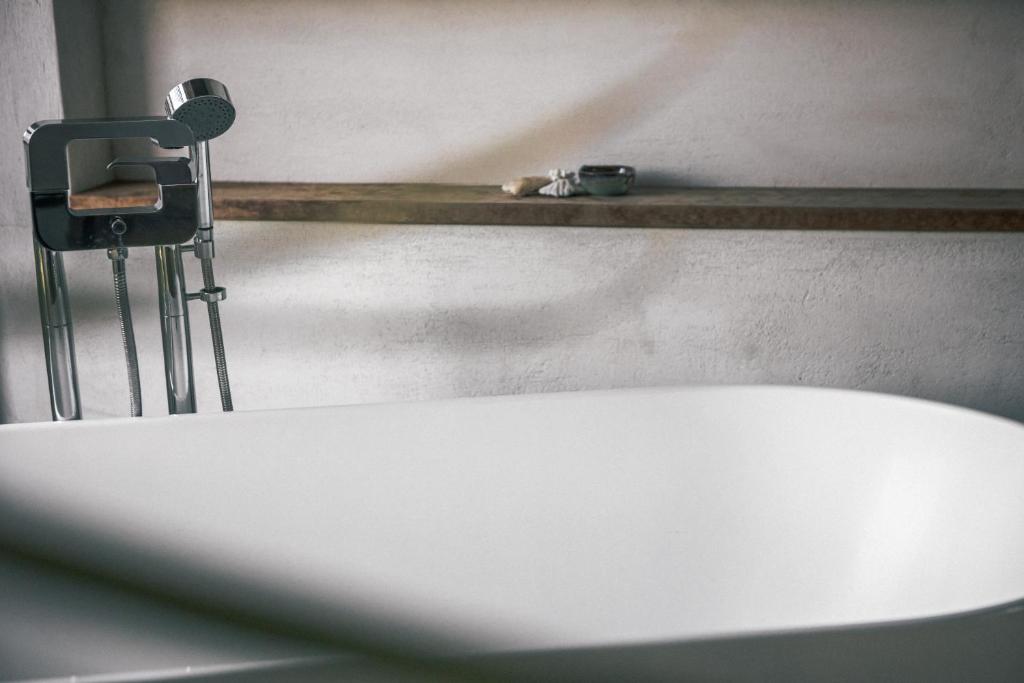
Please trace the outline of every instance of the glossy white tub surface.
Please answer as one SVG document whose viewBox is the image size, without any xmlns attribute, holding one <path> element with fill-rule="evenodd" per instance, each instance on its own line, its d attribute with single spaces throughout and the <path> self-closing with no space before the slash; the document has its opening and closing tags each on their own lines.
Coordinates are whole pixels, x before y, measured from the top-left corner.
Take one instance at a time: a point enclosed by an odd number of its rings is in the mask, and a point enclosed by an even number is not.
<svg viewBox="0 0 1024 683">
<path fill-rule="evenodd" d="M 323 611 L 448 637 L 466 652 L 506 652 L 646 644 L 941 617 L 1014 603 L 1024 598 L 1024 426 L 1011 421 L 931 402 L 861 392 L 781 387 L 692 387 L 605 391 L 173 417 L 14 425 L 0 427 L 0 500 L 11 509 L 44 516 L 144 553 L 154 553 L 315 601 Z M 26 597 L 0 627 L 9 653 L 65 652 L 37 670 L 23 660 L 6 674 L 30 677 L 218 663 L 210 652 L 152 648 L 152 659 L 105 659 L 59 629 L 39 630 L 48 613 Z M 8 522 L 5 533 L 32 545 L 37 529 Z M 0 573 L 12 594 L 27 595 L 25 575 Z M 126 570 L 175 583 L 158 569 L 127 563 Z M 89 562 L 89 549 L 68 544 L 75 561 Z"/>
</svg>

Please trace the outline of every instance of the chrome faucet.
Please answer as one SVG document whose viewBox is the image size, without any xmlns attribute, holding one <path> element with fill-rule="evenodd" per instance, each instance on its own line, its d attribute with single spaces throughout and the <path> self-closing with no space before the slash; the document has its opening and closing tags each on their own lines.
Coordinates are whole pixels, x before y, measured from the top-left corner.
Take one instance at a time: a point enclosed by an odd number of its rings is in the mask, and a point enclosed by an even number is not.
<svg viewBox="0 0 1024 683">
<path fill-rule="evenodd" d="M 223 410 L 232 410 L 219 315 L 218 302 L 225 298 L 225 290 L 213 284 L 213 228 L 207 140 L 224 132 L 235 117 L 225 86 L 211 79 L 198 79 L 178 85 L 168 97 L 168 117 L 38 121 L 24 135 L 28 179 L 32 208 L 36 277 L 52 416 L 57 422 L 82 418 L 71 311 L 62 253 L 66 251 L 105 249 L 112 265 L 117 305 L 129 379 L 131 415 L 142 415 L 141 390 L 128 295 L 126 260 L 130 247 L 153 246 L 156 252 L 158 292 L 168 406 L 170 414 L 196 412 L 196 407 L 187 301 L 200 298 L 208 305 Z M 159 199 L 154 206 L 113 209 L 75 210 L 71 209 L 66 147 L 73 140 L 149 138 L 165 149 L 189 149 L 192 157 L 118 158 L 107 167 L 146 166 L 155 174 Z M 201 259 L 204 287 L 197 293 L 187 293 L 181 252 L 192 251 Z"/>
<path fill-rule="evenodd" d="M 189 126 L 160 116 L 131 119 L 57 120 L 38 122 L 29 127 L 24 136 L 33 225 L 37 284 L 52 416 L 57 421 L 81 419 L 81 409 L 74 344 L 73 326 L 62 251 L 107 249 L 113 264 L 116 296 L 130 380 L 132 415 L 141 414 L 141 398 L 136 379 L 138 373 L 127 296 L 124 261 L 129 247 L 180 243 L 195 235 L 198 198 L 188 159 L 183 157 L 114 160 L 113 165 L 146 165 L 155 172 L 160 201 L 152 207 L 76 211 L 71 209 L 66 147 L 73 140 L 92 139 L 150 138 L 163 148 L 178 149 L 193 146 L 195 138 Z"/>
</svg>

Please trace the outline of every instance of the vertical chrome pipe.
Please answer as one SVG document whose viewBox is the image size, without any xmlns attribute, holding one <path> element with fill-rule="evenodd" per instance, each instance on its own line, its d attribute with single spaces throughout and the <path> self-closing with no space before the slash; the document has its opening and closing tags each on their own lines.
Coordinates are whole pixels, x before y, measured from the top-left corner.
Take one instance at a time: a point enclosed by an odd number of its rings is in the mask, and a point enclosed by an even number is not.
<svg viewBox="0 0 1024 683">
<path fill-rule="evenodd" d="M 196 176 L 198 197 L 198 217 L 199 241 L 205 241 L 202 231 L 210 231 L 213 227 L 213 215 L 212 184 L 210 176 L 210 158 L 208 140 L 200 140 L 195 145 Z M 212 237 L 207 234 L 205 237 L 208 241 Z"/>
<path fill-rule="evenodd" d="M 233 412 L 233 404 L 227 368 L 218 301 L 224 297 L 224 289 L 216 287 L 213 271 L 212 260 L 214 256 L 213 225 L 213 205 L 209 150 L 207 139 L 196 142 L 196 154 L 197 182 L 199 202 L 199 217 L 197 234 L 195 240 L 195 255 L 200 258 L 204 285 L 203 290 L 207 307 L 219 390 L 223 412 Z"/>
<path fill-rule="evenodd" d="M 34 246 L 37 289 L 47 370 L 52 419 L 56 421 L 81 420 L 81 410 L 71 314 L 62 254 L 46 248 L 35 240 Z"/>
<path fill-rule="evenodd" d="M 180 246 L 163 245 L 155 247 L 158 285 L 158 295 L 168 407 L 169 414 L 196 413 L 196 406 L 187 296 Z"/>
</svg>

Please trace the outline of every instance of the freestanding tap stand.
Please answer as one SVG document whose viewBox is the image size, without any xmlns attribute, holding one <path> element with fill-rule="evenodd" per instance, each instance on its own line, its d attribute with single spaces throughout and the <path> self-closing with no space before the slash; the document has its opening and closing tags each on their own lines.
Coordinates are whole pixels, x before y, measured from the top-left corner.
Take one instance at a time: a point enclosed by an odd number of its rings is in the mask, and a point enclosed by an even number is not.
<svg viewBox="0 0 1024 683">
<path fill-rule="evenodd" d="M 24 138 L 33 223 L 36 276 L 52 415 L 58 421 L 81 419 L 81 413 L 71 313 L 62 257 L 62 251 L 87 250 L 106 250 L 115 262 L 115 284 L 121 284 L 123 308 L 119 308 L 123 337 L 131 325 L 123 277 L 123 259 L 130 247 L 153 246 L 175 245 L 188 241 L 196 234 L 198 192 L 186 157 L 166 157 L 118 159 L 111 165 L 145 165 L 155 174 L 160 198 L 158 206 L 102 210 L 75 211 L 70 207 L 66 149 L 71 140 L 85 139 L 150 138 L 166 149 L 191 148 L 196 139 L 188 125 L 163 117 L 142 117 L 133 119 L 94 119 L 39 121 L 27 129 Z M 173 269 L 165 267 L 162 282 L 161 313 L 166 311 L 173 347 L 184 351 L 182 363 L 174 367 L 176 397 L 181 393 L 180 409 L 195 409 L 180 257 L 178 247 L 164 247 L 171 250 Z M 130 381 L 137 370 L 133 337 L 125 343 Z M 137 403 L 137 382 L 133 382 L 133 414 L 141 414 L 141 403 Z"/>
<path fill-rule="evenodd" d="M 161 245 L 155 247 L 158 290 L 158 296 L 168 407 L 169 414 L 195 413 L 196 407 L 190 329 L 186 290 L 180 245 Z"/>
<path fill-rule="evenodd" d="M 35 238 L 34 245 L 36 280 L 48 381 L 52 419 L 56 421 L 81 420 L 81 410 L 72 324 L 62 253 L 46 248 Z"/>
</svg>

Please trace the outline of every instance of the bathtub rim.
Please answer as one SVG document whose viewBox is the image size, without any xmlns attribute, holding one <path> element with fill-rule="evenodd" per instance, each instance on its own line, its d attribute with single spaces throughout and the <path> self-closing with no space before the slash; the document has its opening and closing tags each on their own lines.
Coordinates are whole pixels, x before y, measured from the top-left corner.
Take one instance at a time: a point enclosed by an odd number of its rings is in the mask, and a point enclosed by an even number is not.
<svg viewBox="0 0 1024 683">
<path fill-rule="evenodd" d="M 85 425 L 109 426 L 165 420 L 195 420 L 217 418 L 232 419 L 233 415 L 269 414 L 282 414 L 300 412 L 315 412 L 342 409 L 350 410 L 392 408 L 406 409 L 429 405 L 461 404 L 466 402 L 487 403 L 517 403 L 544 400 L 548 397 L 592 396 L 597 397 L 610 395 L 691 393 L 731 391 L 758 392 L 796 391 L 800 393 L 818 393 L 824 396 L 876 398 L 889 402 L 941 410 L 951 410 L 1024 428 L 1024 421 L 988 412 L 982 409 L 950 403 L 936 399 L 924 398 L 869 389 L 791 384 L 724 384 L 667 384 L 663 385 L 570 390 L 421 399 L 268 408 L 236 409 L 232 412 L 212 411 L 173 415 L 105 416 L 60 422 L 45 420 L 0 424 L 0 435 L 7 431 L 45 428 L 49 425 L 60 425 L 64 428 L 85 428 Z"/>
</svg>

